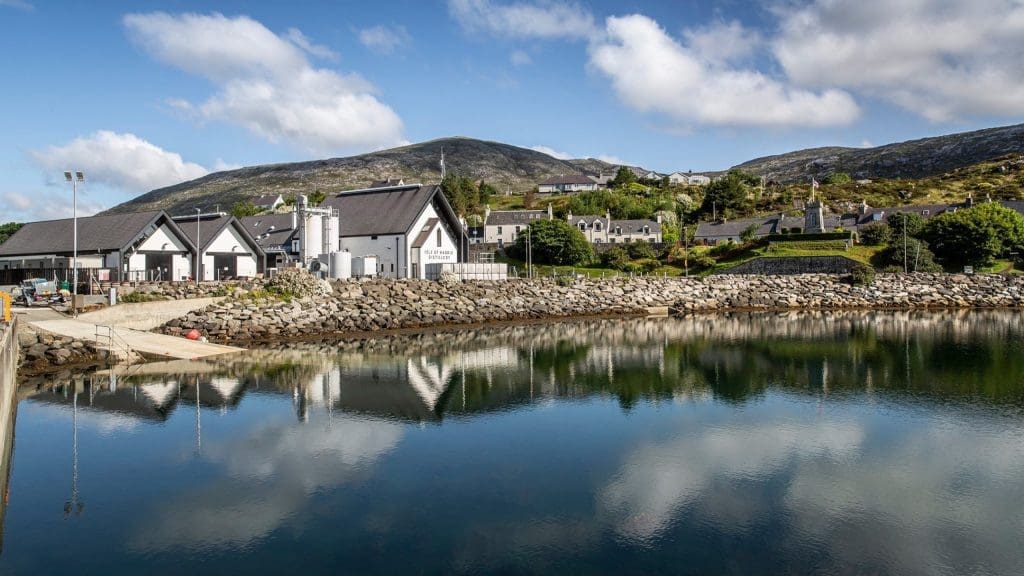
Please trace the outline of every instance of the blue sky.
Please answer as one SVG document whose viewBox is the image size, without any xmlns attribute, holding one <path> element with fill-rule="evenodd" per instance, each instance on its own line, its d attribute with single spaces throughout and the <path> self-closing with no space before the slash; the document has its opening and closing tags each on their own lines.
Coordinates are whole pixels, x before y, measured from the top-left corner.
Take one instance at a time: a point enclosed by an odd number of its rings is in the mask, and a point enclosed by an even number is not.
<svg viewBox="0 0 1024 576">
<path fill-rule="evenodd" d="M 65 168 L 86 170 L 88 181 L 79 193 L 82 213 L 96 212 L 149 190 L 231 167 L 347 155 L 453 135 L 494 140 L 573 157 L 596 157 L 639 164 L 658 171 L 723 169 L 754 157 L 825 145 L 863 146 L 1022 122 L 1024 105 L 1024 5 L 1018 0 L 848 0 L 682 1 L 444 0 L 357 2 L 48 2 L 44 0 L 0 0 L 0 70 L 4 78 L 0 148 L 2 221 L 69 216 L 70 192 L 60 173 Z"/>
</svg>

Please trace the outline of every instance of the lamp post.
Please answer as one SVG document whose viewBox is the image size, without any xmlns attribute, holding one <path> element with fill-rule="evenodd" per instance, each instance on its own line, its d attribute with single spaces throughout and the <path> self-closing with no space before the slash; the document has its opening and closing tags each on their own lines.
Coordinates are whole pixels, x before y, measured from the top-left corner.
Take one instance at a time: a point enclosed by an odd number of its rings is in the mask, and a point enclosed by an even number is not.
<svg viewBox="0 0 1024 576">
<path fill-rule="evenodd" d="M 73 253 L 72 264 L 73 268 L 72 277 L 72 314 L 77 317 L 77 271 L 78 267 L 77 256 L 78 239 L 77 226 L 77 184 L 85 180 L 83 171 L 64 171 L 65 180 L 71 183 L 73 188 Z"/>
<path fill-rule="evenodd" d="M 200 262 L 202 258 L 201 250 L 200 229 L 200 219 L 201 209 L 197 207 L 195 209 L 197 213 L 196 222 L 197 226 L 196 241 L 196 263 L 195 268 L 196 272 L 195 277 L 195 282 L 198 287 L 200 280 Z"/>
</svg>

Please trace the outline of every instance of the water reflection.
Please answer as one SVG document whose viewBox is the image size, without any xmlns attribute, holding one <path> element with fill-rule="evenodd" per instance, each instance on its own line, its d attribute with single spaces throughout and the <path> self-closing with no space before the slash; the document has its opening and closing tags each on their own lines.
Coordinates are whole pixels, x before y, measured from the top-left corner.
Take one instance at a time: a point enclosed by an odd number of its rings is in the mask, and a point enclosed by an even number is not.
<svg viewBox="0 0 1024 576">
<path fill-rule="evenodd" d="M 166 474 L 182 480 L 124 510 L 93 513 L 114 515 L 108 534 L 125 548 L 109 562 L 166 554 L 233 559 L 232 568 L 271 569 L 241 561 L 259 552 L 331 547 L 351 556 L 373 545 L 381 556 L 362 560 L 369 571 L 399 570 L 401 551 L 415 541 L 426 572 L 553 571 L 622 572 L 681 571 L 743 573 L 761 570 L 802 573 L 1014 573 L 1024 560 L 1015 535 L 1024 534 L 1024 516 L 1011 503 L 1024 501 L 1024 328 L 1019 314 L 1006 312 L 726 315 L 656 320 L 608 320 L 402 336 L 388 339 L 286 345 L 206 362 L 174 362 L 89 374 L 78 385 L 56 379 L 27 382 L 19 392 L 37 414 L 71 413 L 89 441 L 139 437 L 141 444 L 165 443 L 169 434 L 188 440 L 194 449 L 163 446 L 169 457 L 149 460 L 133 477 L 146 483 Z M 50 479 L 41 473 L 26 479 L 22 489 Z M 93 480 L 88 498 L 109 498 Z M 86 474 L 103 476 L 103 465 L 92 462 Z M 18 524 L 24 530 L 31 513 L 24 510 Z M 43 433 L 24 423 L 29 438 Z"/>
</svg>

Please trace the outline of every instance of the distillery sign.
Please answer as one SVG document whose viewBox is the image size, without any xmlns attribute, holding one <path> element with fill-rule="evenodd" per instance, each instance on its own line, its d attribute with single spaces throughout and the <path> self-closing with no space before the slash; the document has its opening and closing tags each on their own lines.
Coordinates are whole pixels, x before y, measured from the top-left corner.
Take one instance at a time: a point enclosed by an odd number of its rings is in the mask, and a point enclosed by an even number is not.
<svg viewBox="0 0 1024 576">
<path fill-rule="evenodd" d="M 430 261 L 435 262 L 455 262 L 457 257 L 455 250 L 451 249 L 437 248 L 430 248 L 428 249 L 422 249 L 421 255 L 424 262 Z"/>
</svg>

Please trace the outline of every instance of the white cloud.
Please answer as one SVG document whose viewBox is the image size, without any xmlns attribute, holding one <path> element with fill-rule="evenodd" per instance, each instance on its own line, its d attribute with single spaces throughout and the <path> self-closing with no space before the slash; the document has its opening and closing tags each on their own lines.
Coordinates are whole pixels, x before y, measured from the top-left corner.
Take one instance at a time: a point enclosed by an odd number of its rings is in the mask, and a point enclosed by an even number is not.
<svg viewBox="0 0 1024 576">
<path fill-rule="evenodd" d="M 213 169 L 215 171 L 226 171 L 239 169 L 244 166 L 240 164 L 232 163 L 227 162 L 220 158 L 217 158 L 214 164 Z"/>
<path fill-rule="evenodd" d="M 86 174 L 87 182 L 94 182 L 129 192 L 139 193 L 197 178 L 207 174 L 209 170 L 198 164 L 184 161 L 181 155 L 163 149 L 133 134 L 101 130 L 90 135 L 76 138 L 67 144 L 30 152 L 30 156 L 37 165 L 50 174 L 58 175 L 65 170 L 83 170 Z"/>
<path fill-rule="evenodd" d="M 607 37 L 590 45 L 590 66 L 610 78 L 614 90 L 627 105 L 642 112 L 661 113 L 679 125 L 700 124 L 735 126 L 827 126 L 847 124 L 858 118 L 859 108 L 847 92 L 830 89 L 818 93 L 791 87 L 756 70 L 728 67 L 724 62 L 744 55 L 746 50 L 716 52 L 709 47 L 708 37 L 729 37 L 738 34 L 738 24 L 690 33 L 689 38 L 698 40 L 696 48 L 683 45 L 666 33 L 653 19 L 640 15 L 607 18 Z"/>
<path fill-rule="evenodd" d="M 290 28 L 287 32 L 287 36 L 288 40 L 309 54 L 316 57 L 334 61 L 340 60 L 340 56 L 336 52 L 325 46 L 321 45 L 315 44 L 299 30 L 295 28 Z"/>
<path fill-rule="evenodd" d="M 597 159 L 610 164 L 619 165 L 634 165 L 616 156 L 612 155 L 603 154 L 595 157 Z"/>
<path fill-rule="evenodd" d="M 773 43 L 774 54 L 792 80 L 808 87 L 841 87 L 880 97 L 936 122 L 972 115 L 1016 116 L 1024 113 L 1024 85 L 1019 81 L 1024 74 L 1024 4 L 1017 0 L 977 0 L 970 2 L 950 2 L 946 0 L 817 0 L 808 5 L 779 9 L 781 34 Z"/>
<path fill-rule="evenodd" d="M 570 39 L 584 39 L 592 37 L 599 32 L 589 11 L 577 4 L 557 1 L 533 2 L 515 2 L 508 4 L 495 3 L 490 0 L 448 0 L 449 12 L 465 30 L 475 33 L 486 33 L 509 38 Z"/>
<path fill-rule="evenodd" d="M 5 6 L 22 10 L 29 11 L 34 10 L 34 6 L 28 2 L 24 0 L 0 0 L 0 6 Z"/>
<path fill-rule="evenodd" d="M 871 148 L 875 147 L 875 144 L 871 141 L 867 139 L 864 139 L 860 144 L 861 149 L 862 148 Z"/>
<path fill-rule="evenodd" d="M 195 104 L 176 99 L 172 107 L 190 112 L 201 119 L 223 120 L 241 126 L 271 142 L 283 140 L 310 151 L 328 153 L 340 150 L 391 145 L 402 140 L 402 121 L 392 109 L 376 98 L 374 85 L 354 74 L 343 74 L 311 65 L 305 53 L 326 56 L 326 49 L 313 44 L 297 30 L 289 31 L 287 38 L 279 36 L 256 21 L 244 16 L 229 18 L 219 14 L 210 15 L 128 14 L 123 21 L 132 39 L 157 59 L 190 73 L 202 75 L 218 86 L 219 91 L 202 103 Z"/>
<path fill-rule="evenodd" d="M 700 59 L 713 64 L 721 64 L 744 59 L 752 55 L 761 42 L 761 38 L 759 34 L 743 27 L 739 22 L 733 21 L 727 24 L 716 23 L 704 28 L 686 29 L 683 34 L 687 45 Z"/>
<path fill-rule="evenodd" d="M 29 193 L 15 192 L 6 192 L 1 196 L 6 208 L 3 218 L 4 222 L 10 221 L 27 222 L 67 218 L 71 217 L 75 214 L 70 184 L 65 191 L 46 190 Z M 107 208 L 104 204 L 92 198 L 89 190 L 86 186 L 79 188 L 77 212 L 78 216 L 87 216 L 95 214 Z"/>
<path fill-rule="evenodd" d="M 572 154 L 565 152 L 556 150 L 550 147 L 541 145 L 536 145 L 529 148 L 532 150 L 543 153 L 558 159 L 564 160 L 574 158 Z"/>
<path fill-rule="evenodd" d="M 518 50 L 513 52 L 510 56 L 510 61 L 513 65 L 518 67 L 528 65 L 532 63 L 532 59 L 528 53 L 522 50 Z"/>
<path fill-rule="evenodd" d="M 368 49 L 376 53 L 384 55 L 390 55 L 399 49 L 409 45 L 412 40 L 410 35 L 404 26 L 387 27 L 382 25 L 372 27 L 360 30 L 358 35 L 360 43 Z"/>
</svg>

